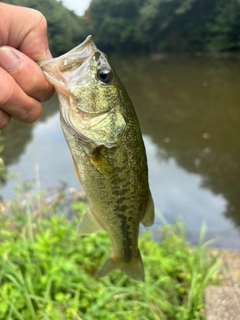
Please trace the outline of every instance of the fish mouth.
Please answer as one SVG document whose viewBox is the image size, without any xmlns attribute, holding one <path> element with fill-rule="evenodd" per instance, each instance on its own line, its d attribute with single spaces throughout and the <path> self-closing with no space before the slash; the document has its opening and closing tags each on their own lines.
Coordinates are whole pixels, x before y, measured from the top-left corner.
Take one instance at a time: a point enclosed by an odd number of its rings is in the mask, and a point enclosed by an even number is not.
<svg viewBox="0 0 240 320">
<path fill-rule="evenodd" d="M 36 62 L 42 69 L 48 81 L 54 85 L 58 91 L 66 95 L 69 95 L 68 91 L 72 86 L 74 82 L 79 81 L 80 75 L 83 79 L 85 75 L 86 63 L 94 54 L 97 50 L 97 49 L 90 34 L 82 43 L 68 52 L 58 57 L 52 59 Z"/>
<path fill-rule="evenodd" d="M 63 63 L 58 67 L 63 69 L 62 72 L 71 64 L 66 60 L 70 59 L 70 62 L 75 60 L 79 61 L 83 61 L 95 52 L 96 52 L 97 49 L 93 41 L 92 36 L 93 35 L 89 35 L 83 42 L 76 47 L 64 54 L 56 58 L 51 59 L 47 60 L 38 61 L 37 63 L 41 68 L 46 69 L 47 64 L 51 63 L 52 65 L 55 61 L 58 65 L 60 60 Z"/>
</svg>

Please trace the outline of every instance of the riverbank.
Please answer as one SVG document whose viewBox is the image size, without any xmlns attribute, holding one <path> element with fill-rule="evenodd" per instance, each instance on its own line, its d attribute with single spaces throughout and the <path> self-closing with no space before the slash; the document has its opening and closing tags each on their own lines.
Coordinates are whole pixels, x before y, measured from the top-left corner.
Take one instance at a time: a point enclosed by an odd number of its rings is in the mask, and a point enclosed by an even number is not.
<svg viewBox="0 0 240 320">
<path fill-rule="evenodd" d="M 13 320 L 34 320 L 40 317 L 52 319 L 105 319 L 111 314 L 111 320 L 132 320 L 141 317 L 151 320 L 183 319 L 190 320 L 202 318 L 204 309 L 203 293 L 206 287 L 218 283 L 218 270 L 219 264 L 216 257 L 209 252 L 204 242 L 205 234 L 205 226 L 201 227 L 198 247 L 192 247 L 186 239 L 186 230 L 182 220 L 172 225 L 164 222 L 159 231 L 162 241 L 159 243 L 151 239 L 151 233 L 143 233 L 139 238 L 139 247 L 142 254 L 146 278 L 145 283 L 134 281 L 123 275 L 121 271 L 113 272 L 110 276 L 97 279 L 94 275 L 101 264 L 110 255 L 111 245 L 109 238 L 105 232 L 94 234 L 88 237 L 76 237 L 76 227 L 87 206 L 83 195 L 68 189 L 60 190 L 51 196 L 27 191 L 31 187 L 27 184 L 17 190 L 17 196 L 8 203 L 2 203 L 0 217 L 0 237 L 1 241 L 0 254 L 0 302 L 0 320 L 6 320 L 11 314 Z M 68 202 L 69 212 L 65 211 Z"/>
<path fill-rule="evenodd" d="M 165 302 L 176 300 L 171 306 L 166 304 L 160 308 L 164 316 L 179 317 L 186 313 L 189 319 L 197 319 L 204 312 L 207 320 L 234 319 L 240 320 L 240 251 L 206 248 L 204 241 L 205 228 L 201 229 L 200 247 L 193 247 L 186 241 L 184 225 L 170 225 L 166 224 L 163 230 L 159 230 L 163 237 L 163 243 L 159 244 L 144 236 L 140 241 L 145 252 L 145 257 L 146 270 L 150 270 L 148 277 L 148 287 L 153 279 L 158 278 L 161 284 L 157 290 L 154 282 L 154 289 L 146 300 L 149 302 L 150 296 L 155 297 L 159 302 L 159 295 L 163 299 L 169 290 L 163 288 L 166 280 L 171 282 L 171 289 Z M 69 254 L 66 250 L 66 246 L 71 248 L 71 254 L 79 252 L 81 259 L 87 259 L 83 254 L 88 246 L 94 247 L 90 236 L 81 241 L 81 251 L 76 240 L 75 228 L 82 214 L 86 209 L 86 201 L 85 194 L 73 188 L 61 188 L 52 194 L 37 194 L 27 191 L 32 187 L 26 184 L 17 190 L 17 196 L 10 202 L 0 204 L 2 230 L 0 234 L 3 249 L 2 254 L 4 263 L 9 263 L 9 259 L 5 257 L 10 257 L 8 250 L 13 249 L 8 239 L 15 237 L 14 247 L 21 241 L 24 233 L 26 237 L 24 242 L 25 248 L 21 259 L 24 266 L 28 266 L 29 262 L 24 260 L 25 255 L 33 245 L 34 249 L 34 260 L 39 259 L 45 261 L 41 256 L 46 244 L 48 250 L 50 243 L 54 238 L 54 250 L 52 256 L 54 265 L 56 247 L 60 248 L 57 257 L 60 253 L 62 262 Z M 98 255 L 93 268 L 95 270 L 99 261 L 99 254 L 106 245 L 98 234 L 96 247 Z M 152 267 L 152 262 L 161 261 L 161 271 Z M 53 295 L 50 301 L 54 306 L 58 303 Z M 80 273 L 85 273 L 85 267 L 90 263 L 85 261 L 84 265 Z M 89 271 L 85 278 L 92 281 L 92 275 Z M 3 219 L 6 213 L 10 214 L 9 219 Z M 39 246 L 41 255 L 35 255 Z M 7 301 L 11 302 L 13 298 L 9 296 Z M 37 299 L 43 299 L 40 293 Z M 60 250 L 63 243 L 65 250 Z M 14 255 L 10 262 L 16 260 Z M 102 291 L 106 284 L 102 283 Z M 75 268 L 75 262 L 70 268 Z M 36 281 L 32 279 L 33 287 Z M 22 242 L 18 247 L 23 248 Z M 2 288 L 0 284 L 0 298 Z M 118 290 L 123 289 L 121 284 Z M 80 313 L 81 308 L 76 307 Z M 66 213 L 61 218 L 62 212 Z M 6 271 L 11 270 L 6 266 Z M 79 260 L 76 267 L 79 268 Z M 155 301 L 153 305 L 159 305 Z M 30 249 L 29 258 L 32 254 Z M 57 272 L 55 276 L 60 277 Z M 125 303 L 129 303 L 127 298 Z M 4 248 L 6 244 L 8 249 Z M 138 302 L 137 298 L 134 303 Z M 0 319 L 2 319 L 0 311 Z"/>
<path fill-rule="evenodd" d="M 206 288 L 204 293 L 204 297 L 206 304 L 205 308 L 206 316 L 206 320 L 240 320 L 240 251 L 235 250 L 211 249 L 211 253 L 218 257 L 222 265 L 221 264 L 222 271 L 220 275 L 220 282 L 218 286 L 212 285 Z"/>
</svg>

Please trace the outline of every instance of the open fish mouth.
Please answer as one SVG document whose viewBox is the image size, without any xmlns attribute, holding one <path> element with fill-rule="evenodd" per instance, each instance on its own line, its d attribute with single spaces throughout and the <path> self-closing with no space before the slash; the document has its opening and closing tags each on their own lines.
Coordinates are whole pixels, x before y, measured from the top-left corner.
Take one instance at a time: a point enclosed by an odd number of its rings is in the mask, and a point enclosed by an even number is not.
<svg viewBox="0 0 240 320">
<path fill-rule="evenodd" d="M 58 57 L 52 59 L 36 62 L 42 68 L 45 75 L 48 80 L 56 87 L 58 91 L 66 95 L 69 89 L 74 88 L 75 84 L 81 82 L 86 77 L 87 69 L 87 63 L 91 58 L 97 50 L 97 49 L 90 34 L 82 43 L 68 52 Z"/>
<path fill-rule="evenodd" d="M 77 60 L 80 64 L 82 60 L 82 62 L 96 51 L 97 49 L 93 41 L 92 36 L 93 35 L 89 35 L 82 43 L 68 52 L 56 58 L 51 59 L 47 60 L 43 60 L 36 63 L 42 68 L 43 67 L 47 68 L 46 67 L 46 66 L 49 62 L 53 63 L 55 59 L 58 62 L 60 58 L 62 60 L 62 64 L 60 65 L 59 66 L 60 71 L 65 72 L 63 71 L 67 71 L 72 68 L 74 68 L 72 66 L 73 62 L 77 63 Z"/>
</svg>

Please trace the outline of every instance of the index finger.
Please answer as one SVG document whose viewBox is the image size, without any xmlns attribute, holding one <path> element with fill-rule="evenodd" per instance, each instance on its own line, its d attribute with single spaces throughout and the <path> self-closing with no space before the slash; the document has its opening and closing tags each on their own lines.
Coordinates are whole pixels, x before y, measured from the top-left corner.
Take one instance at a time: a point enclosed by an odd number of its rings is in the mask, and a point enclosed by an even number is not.
<svg viewBox="0 0 240 320">
<path fill-rule="evenodd" d="M 45 17 L 38 11 L 33 9 L 11 5 L 0 2 L 0 46 L 7 45 L 16 48 L 28 56 L 32 59 L 36 61 L 43 60 L 51 58 L 48 46 L 47 33 L 47 22 Z"/>
</svg>

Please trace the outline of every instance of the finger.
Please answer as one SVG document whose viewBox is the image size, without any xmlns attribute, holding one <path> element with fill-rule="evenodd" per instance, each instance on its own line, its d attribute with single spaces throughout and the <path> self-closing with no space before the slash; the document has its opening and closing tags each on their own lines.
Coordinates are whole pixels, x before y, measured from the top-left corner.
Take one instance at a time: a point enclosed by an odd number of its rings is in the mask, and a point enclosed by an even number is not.
<svg viewBox="0 0 240 320">
<path fill-rule="evenodd" d="M 1 130 L 9 124 L 11 120 L 11 116 L 7 113 L 4 111 L 0 109 L 0 130 Z"/>
<path fill-rule="evenodd" d="M 41 103 L 37 100 L 27 95 L 16 82 L 11 75 L 1 68 L 0 69 L 0 81 L 1 85 L 0 104 L 0 109 L 14 118 L 22 122 L 26 123 L 30 123 L 36 120 L 40 116 L 42 109 Z"/>
<path fill-rule="evenodd" d="M 46 79 L 41 69 L 35 62 L 25 55 L 17 50 L 13 48 L 9 47 L 0 47 L 0 66 L 10 74 L 26 94 L 40 101 L 44 101 L 48 100 L 52 96 L 54 91 L 52 86 Z"/>
<path fill-rule="evenodd" d="M 12 47 L 17 48 L 24 53 L 34 60 L 37 61 L 52 58 L 48 48 L 47 31 L 47 22 L 45 17 L 38 11 L 33 9 L 16 6 L 3 3 L 0 2 L 0 32 L 1 36 L 0 43 L 1 46 L 8 45 Z"/>
</svg>

